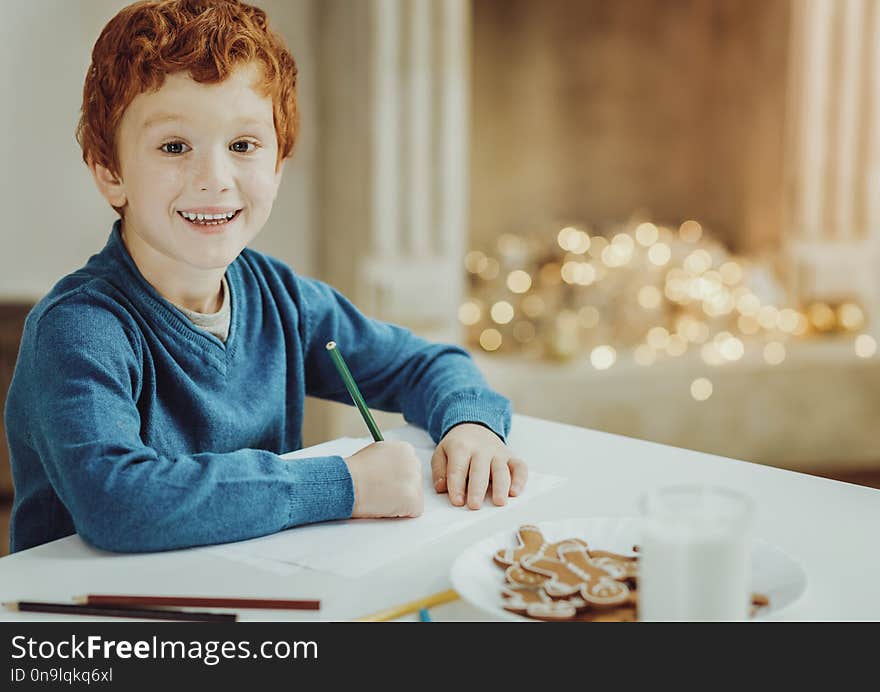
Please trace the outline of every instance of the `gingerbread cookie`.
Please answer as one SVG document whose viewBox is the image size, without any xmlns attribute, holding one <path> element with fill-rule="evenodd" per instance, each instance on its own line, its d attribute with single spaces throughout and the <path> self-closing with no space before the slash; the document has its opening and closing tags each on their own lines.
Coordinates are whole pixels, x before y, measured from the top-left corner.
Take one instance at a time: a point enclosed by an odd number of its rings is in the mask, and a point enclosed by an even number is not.
<svg viewBox="0 0 880 692">
<path fill-rule="evenodd" d="M 591 550 L 585 540 L 574 538 L 549 544 L 536 526 L 526 525 L 517 532 L 517 548 L 498 550 L 492 558 L 505 569 L 505 585 L 502 591 L 505 609 L 531 618 L 550 621 L 637 622 L 638 593 L 637 589 L 639 558 L 603 550 Z M 764 594 L 752 594 L 752 616 L 769 605 L 769 599 Z M 638 554 L 639 546 L 633 546 L 633 552 Z"/>
<path fill-rule="evenodd" d="M 564 542 L 557 548 L 558 560 L 537 555 L 525 559 L 522 564 L 524 570 L 550 577 L 542 586 L 550 597 L 565 597 L 576 594 L 592 605 L 604 606 L 621 605 L 629 602 L 630 590 L 626 584 L 617 580 L 602 568 L 594 564 L 586 547 L 582 543 Z"/>
<path fill-rule="evenodd" d="M 520 586 L 507 586 L 501 591 L 504 602 L 503 607 L 507 610 L 536 619 L 547 620 L 571 620 L 577 615 L 578 611 L 586 607 L 587 603 L 578 597 L 562 600 L 555 600 L 549 597 L 544 590 L 528 588 Z"/>
<path fill-rule="evenodd" d="M 505 569 L 505 578 L 506 582 L 512 585 L 535 589 L 542 587 L 544 583 L 548 580 L 548 576 L 524 569 L 521 564 L 515 564 Z"/>
<path fill-rule="evenodd" d="M 636 557 L 632 556 L 626 556 L 607 551 L 599 550 L 589 550 L 589 554 L 593 563 L 603 569 L 616 579 L 621 580 L 634 581 L 638 575 L 638 561 Z"/>
<path fill-rule="evenodd" d="M 547 542 L 542 533 L 537 527 L 530 525 L 524 525 L 519 528 L 516 535 L 517 547 L 497 550 L 493 557 L 496 563 L 503 567 L 508 567 L 518 564 L 524 559 L 536 555 L 542 555 L 554 558 L 558 558 L 557 551 L 558 545 L 564 541 L 553 543 Z M 566 539 L 570 541 L 573 540 L 586 546 L 586 543 L 577 539 Z"/>
</svg>

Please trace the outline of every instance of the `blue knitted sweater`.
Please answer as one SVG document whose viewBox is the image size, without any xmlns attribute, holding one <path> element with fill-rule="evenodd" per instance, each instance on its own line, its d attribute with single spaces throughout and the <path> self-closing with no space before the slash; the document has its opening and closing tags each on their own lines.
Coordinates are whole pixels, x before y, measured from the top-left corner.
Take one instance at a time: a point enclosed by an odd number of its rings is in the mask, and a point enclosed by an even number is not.
<svg viewBox="0 0 880 692">
<path fill-rule="evenodd" d="M 15 492 L 11 524 L 11 550 L 18 551 L 75 533 L 96 547 L 119 552 L 156 551 L 247 539 L 312 522 L 349 518 L 354 500 L 352 479 L 341 456 L 286 461 L 278 455 L 299 448 L 305 395 L 352 403 L 324 345 L 337 340 L 369 407 L 403 413 L 406 420 L 426 429 L 436 443 L 456 423 L 481 422 L 505 439 L 510 426 L 510 403 L 489 388 L 467 353 L 455 346 L 427 342 L 401 327 L 369 319 L 329 285 L 297 275 L 281 261 L 246 248 L 226 270 L 233 308 L 227 343 L 197 328 L 143 278 L 122 242 L 117 221 L 104 248 L 83 267 L 60 280 L 29 314 L 6 404 L 5 418 Z"/>
</svg>

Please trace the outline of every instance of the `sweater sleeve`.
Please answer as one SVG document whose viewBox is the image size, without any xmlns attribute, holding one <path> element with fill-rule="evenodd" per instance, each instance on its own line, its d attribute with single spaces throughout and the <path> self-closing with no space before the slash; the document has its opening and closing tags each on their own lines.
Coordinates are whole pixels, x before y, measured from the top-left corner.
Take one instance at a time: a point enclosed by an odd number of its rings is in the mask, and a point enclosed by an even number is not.
<svg viewBox="0 0 880 692">
<path fill-rule="evenodd" d="M 37 327 L 32 363 L 34 397 L 30 425 L 31 441 L 59 497 L 72 516 L 76 530 L 84 540 L 100 548 L 120 552 L 155 551 L 242 540 L 272 533 L 300 524 L 349 517 L 354 503 L 352 480 L 344 461 L 337 456 L 286 461 L 272 452 L 256 449 L 242 449 L 227 453 L 203 453 L 168 456 L 144 444 L 140 435 L 140 416 L 136 402 L 143 381 L 139 342 L 110 309 L 101 305 L 61 303 L 44 314 Z"/>
<path fill-rule="evenodd" d="M 301 324 L 305 363 L 307 394 L 348 404 L 352 401 L 326 349 L 327 341 L 335 341 L 368 405 L 378 410 L 401 412 L 407 421 L 425 429 L 436 444 L 453 425 L 465 422 L 480 423 L 505 440 L 510 428 L 511 406 L 507 399 L 491 389 L 467 352 L 454 345 L 428 342 L 402 327 L 368 318 L 335 289 L 319 281 L 299 278 L 300 303 L 304 316 Z"/>
</svg>

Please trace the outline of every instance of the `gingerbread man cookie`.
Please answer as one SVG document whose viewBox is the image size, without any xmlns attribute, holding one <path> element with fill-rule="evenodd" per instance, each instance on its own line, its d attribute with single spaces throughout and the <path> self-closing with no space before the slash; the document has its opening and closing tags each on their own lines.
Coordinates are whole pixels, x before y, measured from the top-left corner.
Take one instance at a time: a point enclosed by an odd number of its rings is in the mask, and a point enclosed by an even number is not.
<svg viewBox="0 0 880 692">
<path fill-rule="evenodd" d="M 530 525 L 524 525 L 517 530 L 517 546 L 513 548 L 499 549 L 493 556 L 494 561 L 502 567 L 509 567 L 520 563 L 523 559 L 537 555 L 542 555 L 554 558 L 558 558 L 557 551 L 558 546 L 565 541 L 554 543 L 547 542 L 542 533 L 537 527 Z M 586 543 L 577 539 L 569 539 L 567 540 L 577 542 L 586 546 Z"/>
<path fill-rule="evenodd" d="M 569 599 L 559 600 L 551 599 L 543 589 L 534 589 L 518 586 L 507 586 L 501 591 L 504 602 L 503 606 L 506 610 L 537 619 L 548 620 L 569 620 L 575 617 L 579 611 L 587 606 L 586 602 L 576 596 Z"/>
<path fill-rule="evenodd" d="M 630 589 L 625 583 L 618 581 L 602 568 L 594 564 L 586 547 L 582 543 L 564 542 L 557 549 L 559 560 L 536 555 L 521 562 L 524 569 L 548 577 L 542 586 L 550 597 L 566 597 L 577 593 L 590 604 L 600 606 L 622 605 L 630 601 Z"/>
<path fill-rule="evenodd" d="M 599 550 L 589 550 L 589 555 L 595 565 L 600 567 L 610 574 L 614 578 L 620 580 L 635 580 L 638 575 L 638 559 L 634 556 L 626 556 L 607 551 Z"/>
<path fill-rule="evenodd" d="M 542 587 L 549 578 L 548 576 L 524 569 L 520 563 L 509 566 L 505 571 L 505 578 L 506 582 L 512 585 L 534 589 Z"/>
<path fill-rule="evenodd" d="M 519 528 L 516 536 L 518 545 L 514 548 L 501 549 L 495 552 L 494 558 L 495 562 L 504 567 L 508 567 L 517 564 L 522 559 L 540 553 L 547 545 L 542 533 L 537 527 L 530 525 L 524 525 Z"/>
<path fill-rule="evenodd" d="M 534 525 L 520 527 L 517 548 L 496 551 L 495 562 L 505 567 L 505 583 L 502 593 L 505 609 L 533 619 L 600 622 L 637 622 L 638 600 L 638 556 L 620 554 L 604 550 L 590 550 L 586 541 L 576 538 L 549 543 Z M 752 597 L 752 617 L 762 608 L 769 606 L 767 595 L 755 593 Z M 633 553 L 639 553 L 639 547 L 633 545 Z"/>
</svg>

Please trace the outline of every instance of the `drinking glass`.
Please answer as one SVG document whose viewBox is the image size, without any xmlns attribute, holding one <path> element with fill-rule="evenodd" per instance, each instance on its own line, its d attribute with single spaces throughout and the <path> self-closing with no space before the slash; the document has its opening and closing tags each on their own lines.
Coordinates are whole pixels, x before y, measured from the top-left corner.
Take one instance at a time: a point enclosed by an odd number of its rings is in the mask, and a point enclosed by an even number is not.
<svg viewBox="0 0 880 692">
<path fill-rule="evenodd" d="M 642 533 L 639 549 L 639 619 L 645 621 L 744 621 L 749 615 L 751 596 L 751 546 L 755 504 L 748 496 L 735 490 L 707 485 L 680 485 L 660 488 L 645 494 L 639 501 Z"/>
</svg>

